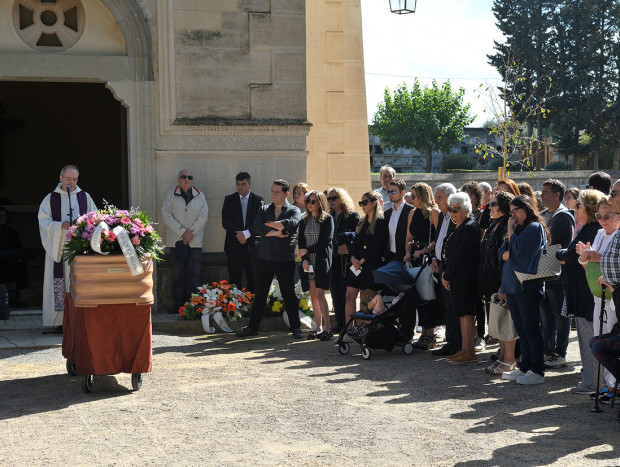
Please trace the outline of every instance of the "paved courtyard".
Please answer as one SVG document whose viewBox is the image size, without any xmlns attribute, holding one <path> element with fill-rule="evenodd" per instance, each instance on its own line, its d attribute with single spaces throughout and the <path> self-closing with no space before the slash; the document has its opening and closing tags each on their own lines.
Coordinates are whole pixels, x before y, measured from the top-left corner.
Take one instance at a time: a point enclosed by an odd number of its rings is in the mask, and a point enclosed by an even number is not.
<svg viewBox="0 0 620 467">
<path fill-rule="evenodd" d="M 579 379 L 579 367 L 573 364 L 564 369 L 548 373 L 547 384 L 527 388 L 486 375 L 482 365 L 455 366 L 422 351 L 406 357 L 397 349 L 390 353 L 376 350 L 369 361 L 363 360 L 356 347 L 349 355 L 341 356 L 331 342 L 293 341 L 287 334 L 276 332 L 241 341 L 229 335 L 183 337 L 160 334 L 154 336 L 153 372 L 145 376 L 141 391 L 132 392 L 129 374 L 96 377 L 92 394 L 83 394 L 79 378 L 67 376 L 60 348 L 0 350 L 0 465 L 75 465 L 79 464 L 124 465 L 456 465 L 460 466 L 513 465 L 618 465 L 620 461 L 620 435 L 615 426 L 616 410 L 605 406 L 603 414 L 590 414 L 590 399 L 567 392 Z M 571 334 L 569 361 L 577 362 L 575 337 Z"/>
</svg>

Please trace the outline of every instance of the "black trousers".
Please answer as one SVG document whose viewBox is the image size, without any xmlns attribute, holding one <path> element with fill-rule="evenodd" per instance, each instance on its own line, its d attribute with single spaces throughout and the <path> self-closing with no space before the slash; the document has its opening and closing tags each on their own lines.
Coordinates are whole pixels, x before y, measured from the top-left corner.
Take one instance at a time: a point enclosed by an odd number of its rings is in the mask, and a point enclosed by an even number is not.
<svg viewBox="0 0 620 467">
<path fill-rule="evenodd" d="M 450 348 L 457 350 L 460 350 L 462 346 L 462 339 L 460 322 L 460 318 L 455 313 L 453 309 L 450 295 L 450 291 L 446 290 L 442 284 L 441 288 L 444 308 L 446 313 L 446 345 Z M 445 270 L 445 268 L 442 262 L 438 262 L 439 268 L 440 280 Z"/>
<path fill-rule="evenodd" d="M 230 282 L 239 286 L 242 287 L 242 272 L 245 270 L 247 282 L 246 287 L 249 291 L 255 292 L 255 256 L 250 252 L 247 244 L 245 244 L 240 246 L 243 248 L 239 251 L 226 252 L 229 277 Z"/>
<path fill-rule="evenodd" d="M 295 264 L 294 260 L 288 261 L 268 261 L 257 259 L 256 266 L 256 286 L 255 297 L 252 305 L 249 326 L 253 330 L 257 331 L 265 309 L 269 291 L 274 275 L 278 281 L 288 316 L 291 330 L 300 328 L 301 326 L 299 315 L 299 302 L 295 294 L 294 272 L 295 268 Z"/>
<path fill-rule="evenodd" d="M 192 293 L 198 293 L 197 289 L 200 284 L 201 276 L 202 252 L 202 248 L 191 248 L 188 256 L 184 260 L 180 260 L 175 257 L 175 248 L 170 248 L 173 267 L 173 299 L 177 308 L 181 306 L 190 299 Z"/>
<path fill-rule="evenodd" d="M 343 269 L 343 259 L 347 257 L 346 255 L 339 255 L 332 258 L 332 266 L 330 290 L 334 309 L 335 317 L 338 324 L 342 326 L 346 324 L 345 310 L 346 300 L 346 262 Z"/>
</svg>

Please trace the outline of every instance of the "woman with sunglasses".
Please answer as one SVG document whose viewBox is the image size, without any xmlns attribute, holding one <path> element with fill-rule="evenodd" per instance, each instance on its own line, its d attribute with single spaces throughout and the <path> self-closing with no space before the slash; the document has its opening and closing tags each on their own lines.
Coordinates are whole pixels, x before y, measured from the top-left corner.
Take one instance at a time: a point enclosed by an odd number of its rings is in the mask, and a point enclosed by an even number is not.
<svg viewBox="0 0 620 467">
<path fill-rule="evenodd" d="M 594 392 L 595 382 L 595 361 L 589 347 L 589 343 L 593 336 L 593 329 L 592 322 L 593 318 L 594 300 L 587 281 L 585 270 L 579 263 L 579 255 L 576 248 L 579 243 L 584 244 L 593 242 L 600 228 L 596 215 L 599 203 L 606 195 L 596 190 L 585 190 L 580 192 L 574 203 L 575 218 L 581 223 L 582 227 L 566 249 L 559 250 L 556 255 L 557 259 L 564 264 L 562 274 L 566 303 L 568 314 L 576 317 L 577 332 L 582 365 L 582 380 L 577 387 L 570 389 L 574 393 L 589 393 Z"/>
<path fill-rule="evenodd" d="M 511 193 L 499 191 L 491 197 L 490 208 L 490 214 L 492 221 L 484 236 L 480 249 L 480 269 L 479 292 L 483 296 L 487 315 L 492 295 L 499 292 L 501 284 L 500 268 L 498 256 L 498 251 L 506 239 L 508 222 L 510 210 L 510 202 L 515 198 Z M 516 340 L 510 341 L 499 340 L 500 349 L 496 361 L 484 370 L 493 375 L 500 375 L 505 371 L 511 371 L 516 367 L 515 358 L 515 350 Z"/>
<path fill-rule="evenodd" d="M 521 352 L 521 361 L 516 369 L 502 373 L 502 379 L 509 380 L 528 385 L 544 383 L 544 348 L 542 332 L 540 325 L 540 303 L 544 293 L 543 283 L 521 284 L 516 276 L 515 271 L 532 274 L 536 274 L 540 256 L 550 237 L 546 226 L 529 196 L 520 194 L 510 202 L 510 218 L 507 223 L 508 241 L 499 249 L 499 254 L 502 276 L 499 298 L 507 300 L 515 328 L 519 336 Z"/>
<path fill-rule="evenodd" d="M 384 217 L 381 205 L 381 195 L 375 192 L 368 192 L 363 195 L 359 204 L 364 214 L 356 230 L 356 236 L 351 247 L 350 258 L 353 270 L 360 271 L 357 275 L 349 268 L 346 281 L 347 286 L 346 295 L 346 322 L 356 311 L 357 298 L 361 289 L 369 295 L 375 295 L 380 287 L 375 284 L 372 271 L 383 265 L 383 256 L 388 246 L 389 237 L 388 224 Z"/>
<path fill-rule="evenodd" d="M 299 182 L 293 186 L 292 195 L 293 200 L 292 204 L 298 208 L 303 216 L 304 212 L 305 214 L 306 208 L 305 198 L 306 200 L 306 194 L 309 190 L 309 186 L 303 182 Z M 305 293 L 309 291 L 309 284 L 307 278 L 307 274 L 304 273 L 302 266 L 302 261 L 298 251 L 298 246 L 296 247 L 294 281 L 296 285 L 300 280 L 302 289 Z"/>
<path fill-rule="evenodd" d="M 327 201 L 324 193 L 313 190 L 306 193 L 306 210 L 299 225 L 298 244 L 304 272 L 307 276 L 316 325 L 316 331 L 309 335 L 308 339 L 319 339 L 323 341 L 328 341 L 333 337 L 329 315 L 329 308 L 324 292 L 329 289 L 332 263 L 332 241 L 334 229 L 333 219 L 328 212 Z"/>
<path fill-rule="evenodd" d="M 620 227 L 620 217 L 615 211 L 609 198 L 605 196 L 599 201 L 595 216 L 602 228 L 598 232 L 591 245 L 587 243 L 578 243 L 575 250 L 580 254 L 579 261 L 585 268 L 593 268 L 587 263 L 600 263 L 601 256 L 606 250 L 616 232 Z M 603 323 L 603 334 L 608 334 L 617 322 L 614 303 L 611 299 L 611 291 L 607 288 L 605 307 L 607 318 Z M 594 304 L 592 322 L 592 335 L 598 337 L 600 326 L 600 317 L 602 305 L 602 295 L 600 287 L 594 287 Z M 616 380 L 606 368 L 602 374 L 606 385 L 603 391 L 611 395 Z M 577 388 L 573 388 L 572 392 L 584 394 L 595 385 L 595 380 L 589 388 L 582 382 Z M 580 330 L 580 323 L 577 319 L 578 334 Z M 579 341 L 581 352 L 581 337 Z M 582 352 L 582 361 L 584 361 L 583 354 Z"/>
<path fill-rule="evenodd" d="M 409 262 L 414 266 L 421 266 L 424 255 L 428 254 L 434 250 L 434 240 L 440 212 L 435 203 L 432 189 L 427 183 L 416 183 L 411 188 L 411 198 L 414 209 L 409 214 L 405 249 L 406 253 L 405 262 Z M 422 333 L 414 347 L 426 350 L 433 349 L 437 346 L 434 331 L 436 326 L 445 325 L 445 314 L 436 299 L 417 306 L 418 320 L 418 325 L 422 327 Z M 441 293 L 438 285 L 436 289 L 436 297 Z"/>
<path fill-rule="evenodd" d="M 472 206 L 469 195 L 464 192 L 458 192 L 449 196 L 448 201 L 452 221 L 456 225 L 452 234 L 445 240 L 442 253 L 445 270 L 441 278 L 443 287 L 450 292 L 450 297 L 454 313 L 459 319 L 461 331 L 461 349 L 452 355 L 445 358 L 452 363 L 477 363 L 478 359 L 475 353 L 474 339 L 476 334 L 474 320 L 477 295 L 478 268 L 481 231 L 476 221 L 471 218 Z"/>
<path fill-rule="evenodd" d="M 329 210 L 334 220 L 335 229 L 332 244 L 332 269 L 330 289 L 336 321 L 336 328 L 332 331 L 337 334 L 343 329 L 346 323 L 345 313 L 346 299 L 346 278 L 349 265 L 349 248 L 355 235 L 355 231 L 359 223 L 360 217 L 355 210 L 353 202 L 347 191 L 339 187 L 332 187 L 327 190 L 328 196 Z"/>
<path fill-rule="evenodd" d="M 576 214 L 577 208 L 577 202 L 579 198 L 580 191 L 579 188 L 574 187 L 566 190 L 564 197 L 564 203 L 568 209 L 573 210 Z M 579 220 L 578 216 L 575 216 L 575 224 L 574 234 L 575 236 L 584 224 Z"/>
</svg>

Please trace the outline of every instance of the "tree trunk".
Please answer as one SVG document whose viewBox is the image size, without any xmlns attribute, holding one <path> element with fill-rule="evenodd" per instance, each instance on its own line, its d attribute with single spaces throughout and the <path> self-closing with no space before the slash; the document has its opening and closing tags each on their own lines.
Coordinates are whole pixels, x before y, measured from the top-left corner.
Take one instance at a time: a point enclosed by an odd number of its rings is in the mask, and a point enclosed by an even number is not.
<svg viewBox="0 0 620 467">
<path fill-rule="evenodd" d="M 542 166 L 542 156 L 543 158 L 541 142 L 542 136 L 542 116 L 540 112 L 537 112 L 537 140 L 536 149 L 537 147 L 536 154 L 536 170 L 541 170 Z"/>
<path fill-rule="evenodd" d="M 426 159 L 426 172 L 428 173 L 432 173 L 432 151 L 430 147 L 426 145 L 425 149 Z"/>
<path fill-rule="evenodd" d="M 620 146 L 617 146 L 614 150 L 613 164 L 612 167 L 613 170 L 618 170 L 620 167 Z"/>
</svg>

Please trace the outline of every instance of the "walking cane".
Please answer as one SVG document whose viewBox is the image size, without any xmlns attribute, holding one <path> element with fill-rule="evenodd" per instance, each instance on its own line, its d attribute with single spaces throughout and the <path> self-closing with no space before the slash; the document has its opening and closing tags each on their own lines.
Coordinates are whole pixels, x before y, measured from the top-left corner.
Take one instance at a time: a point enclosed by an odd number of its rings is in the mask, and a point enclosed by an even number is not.
<svg viewBox="0 0 620 467">
<path fill-rule="evenodd" d="M 602 337 L 603 329 L 603 323 L 606 322 L 605 299 L 606 287 L 603 283 L 601 286 L 602 290 L 601 309 L 599 319 L 600 323 L 599 328 L 599 341 Z M 590 409 L 591 412 L 596 413 L 601 413 L 603 410 L 599 406 L 600 375 L 601 365 L 597 358 L 598 365 L 597 366 L 597 380 L 595 398 L 594 407 Z"/>
</svg>

